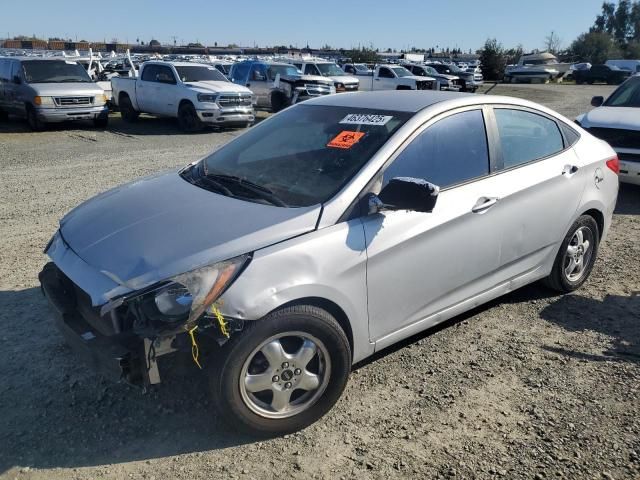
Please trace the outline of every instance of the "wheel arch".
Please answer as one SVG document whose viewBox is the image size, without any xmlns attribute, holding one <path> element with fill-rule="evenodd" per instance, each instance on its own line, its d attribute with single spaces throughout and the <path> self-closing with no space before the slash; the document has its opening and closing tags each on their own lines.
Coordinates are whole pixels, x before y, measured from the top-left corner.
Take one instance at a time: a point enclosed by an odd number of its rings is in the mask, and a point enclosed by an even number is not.
<svg viewBox="0 0 640 480">
<path fill-rule="evenodd" d="M 585 215 L 590 216 L 596 221 L 598 228 L 599 239 L 603 239 L 602 238 L 604 231 L 605 225 L 605 221 L 604 214 L 599 210 L 595 208 L 590 208 L 579 215 L 581 216 Z"/>
<path fill-rule="evenodd" d="M 353 360 L 354 350 L 354 341 L 352 328 L 348 317 L 344 310 L 336 303 L 328 299 L 320 297 L 302 297 L 288 302 L 275 308 L 273 311 L 297 305 L 307 305 L 316 307 L 325 310 L 334 317 L 345 333 L 349 342 L 352 358 Z"/>
</svg>

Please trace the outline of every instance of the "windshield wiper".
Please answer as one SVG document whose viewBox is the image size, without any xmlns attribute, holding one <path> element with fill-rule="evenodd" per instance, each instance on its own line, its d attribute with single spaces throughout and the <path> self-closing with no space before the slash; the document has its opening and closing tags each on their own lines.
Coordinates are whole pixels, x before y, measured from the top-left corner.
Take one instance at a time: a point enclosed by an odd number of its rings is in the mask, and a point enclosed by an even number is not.
<svg viewBox="0 0 640 480">
<path fill-rule="evenodd" d="M 196 172 L 197 164 L 182 171 L 179 175 L 183 178 L 194 185 L 204 188 L 211 188 L 216 191 L 230 197 L 236 197 L 228 188 L 211 178 Z"/>
<path fill-rule="evenodd" d="M 205 177 L 215 180 L 230 182 L 240 185 L 258 196 L 258 197 L 263 199 L 276 206 L 283 207 L 287 207 L 289 206 L 278 197 L 268 188 L 237 176 L 213 173 L 207 173 Z"/>
</svg>

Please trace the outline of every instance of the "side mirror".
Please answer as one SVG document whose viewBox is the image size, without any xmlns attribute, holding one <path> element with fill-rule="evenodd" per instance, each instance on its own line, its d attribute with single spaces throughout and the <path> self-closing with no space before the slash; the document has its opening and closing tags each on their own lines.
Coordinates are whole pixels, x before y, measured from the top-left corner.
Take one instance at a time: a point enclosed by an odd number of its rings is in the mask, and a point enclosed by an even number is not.
<svg viewBox="0 0 640 480">
<path fill-rule="evenodd" d="M 22 83 L 21 77 L 17 75 L 14 75 L 13 78 L 13 83 L 18 85 Z"/>
<path fill-rule="evenodd" d="M 379 195 L 371 194 L 368 200 L 368 206 L 369 214 L 378 213 L 385 210 L 407 210 L 427 213 L 432 212 L 436 204 L 439 191 L 439 187 L 430 183 L 423 179 L 407 177 L 397 177 L 390 180 L 388 184 L 383 188 Z"/>
<path fill-rule="evenodd" d="M 594 96 L 591 101 L 591 105 L 595 107 L 599 107 L 603 105 L 604 103 L 604 97 L 602 96 Z"/>
</svg>

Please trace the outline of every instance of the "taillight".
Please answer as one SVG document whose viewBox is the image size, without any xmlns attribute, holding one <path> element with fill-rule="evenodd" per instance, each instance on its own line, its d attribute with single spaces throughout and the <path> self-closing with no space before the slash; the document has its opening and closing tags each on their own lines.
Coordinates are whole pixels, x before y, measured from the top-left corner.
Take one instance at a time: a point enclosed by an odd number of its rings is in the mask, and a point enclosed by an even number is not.
<svg viewBox="0 0 640 480">
<path fill-rule="evenodd" d="M 619 158 L 616 156 L 606 161 L 606 164 L 608 168 L 614 172 L 614 173 L 619 174 L 620 170 Z"/>
</svg>

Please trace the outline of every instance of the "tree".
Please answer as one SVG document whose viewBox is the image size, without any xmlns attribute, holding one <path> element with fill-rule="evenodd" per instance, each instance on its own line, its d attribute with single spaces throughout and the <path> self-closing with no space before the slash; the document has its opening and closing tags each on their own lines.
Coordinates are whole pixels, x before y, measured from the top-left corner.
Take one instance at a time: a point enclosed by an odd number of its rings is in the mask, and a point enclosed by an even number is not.
<svg viewBox="0 0 640 480">
<path fill-rule="evenodd" d="M 378 55 L 374 49 L 370 49 L 365 47 L 361 47 L 363 48 L 350 50 L 345 52 L 345 56 L 351 58 L 354 63 L 378 63 L 379 59 Z"/>
<path fill-rule="evenodd" d="M 509 65 L 517 64 L 520 58 L 524 53 L 522 44 L 519 44 L 517 47 L 509 49 L 505 51 L 506 64 Z"/>
<path fill-rule="evenodd" d="M 589 62 L 593 64 L 600 64 L 605 63 L 607 59 L 620 56 L 621 52 L 613 37 L 606 32 L 595 32 L 584 33 L 579 36 L 572 44 L 570 48 L 570 53 L 582 61 Z"/>
<path fill-rule="evenodd" d="M 494 37 L 493 39 L 487 39 L 480 53 L 480 59 L 484 76 L 488 80 L 499 80 L 503 78 L 504 72 L 506 65 L 506 56 L 502 44 L 497 41 Z"/>
<path fill-rule="evenodd" d="M 560 37 L 554 31 L 550 31 L 552 32 L 545 38 L 544 45 L 546 51 L 551 53 L 555 55 L 560 51 L 562 45 L 562 41 Z"/>
<path fill-rule="evenodd" d="M 631 6 L 629 0 L 620 0 L 613 16 L 614 36 L 618 42 L 622 43 L 626 42 L 630 32 L 630 14 Z"/>
<path fill-rule="evenodd" d="M 615 20 L 614 22 L 615 5 L 614 3 L 604 1 L 602 7 L 602 14 L 598 15 L 592 30 L 599 33 L 607 33 L 611 36 L 614 32 L 614 28 Z"/>
</svg>

